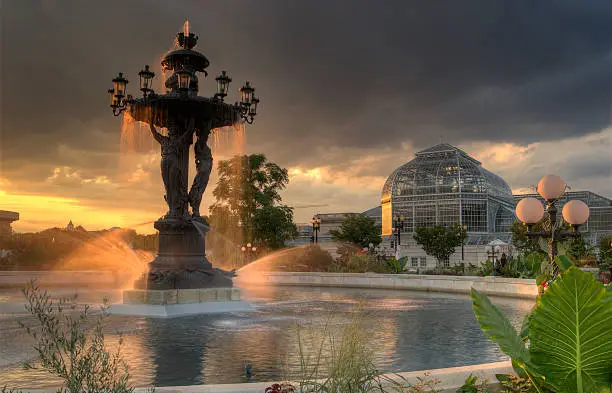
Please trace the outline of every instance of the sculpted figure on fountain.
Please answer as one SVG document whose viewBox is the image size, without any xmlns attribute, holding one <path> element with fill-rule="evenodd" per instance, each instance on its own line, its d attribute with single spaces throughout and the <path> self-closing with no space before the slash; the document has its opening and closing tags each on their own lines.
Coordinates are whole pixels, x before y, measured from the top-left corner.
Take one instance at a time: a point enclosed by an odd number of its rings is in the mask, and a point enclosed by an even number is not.
<svg viewBox="0 0 612 393">
<path fill-rule="evenodd" d="M 156 141 L 160 144 L 161 150 L 161 172 L 163 181 L 165 188 L 165 199 L 168 205 L 169 210 L 165 217 L 183 217 L 188 216 L 188 208 L 187 210 L 188 197 L 186 188 L 187 168 L 182 165 L 182 156 L 188 153 L 189 146 L 192 142 L 193 138 L 195 120 L 192 118 L 187 125 L 182 128 L 176 120 L 170 120 L 168 124 L 168 135 L 166 136 L 157 131 L 151 120 L 150 125 L 151 132 Z"/>
<path fill-rule="evenodd" d="M 196 175 L 189 193 L 189 202 L 191 206 L 193 217 L 199 217 L 200 213 L 199 210 L 203 194 L 208 184 L 213 165 L 213 158 L 211 150 L 207 144 L 207 142 L 212 126 L 212 121 L 209 121 L 205 129 L 198 129 L 196 132 L 197 139 L 194 145 L 194 152 L 196 168 Z"/>
</svg>

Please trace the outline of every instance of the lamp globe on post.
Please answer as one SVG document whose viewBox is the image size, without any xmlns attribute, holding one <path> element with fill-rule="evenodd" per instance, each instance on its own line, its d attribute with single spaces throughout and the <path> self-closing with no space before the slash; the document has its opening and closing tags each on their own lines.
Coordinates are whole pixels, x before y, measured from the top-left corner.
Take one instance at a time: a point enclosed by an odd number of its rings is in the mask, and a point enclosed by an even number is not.
<svg viewBox="0 0 612 393">
<path fill-rule="evenodd" d="M 516 214 L 519 220 L 524 223 L 530 226 L 539 222 L 542 218 L 544 214 L 544 209 L 542 205 L 538 199 L 529 197 L 521 200 L 517 203 L 516 210 Z"/>
<path fill-rule="evenodd" d="M 585 223 L 589 217 L 590 212 L 588 207 L 583 201 L 577 200 L 569 200 L 564 206 L 562 210 L 562 214 L 565 221 L 571 225 L 575 230 L 581 225 Z"/>
<path fill-rule="evenodd" d="M 556 175 L 545 175 L 539 182 L 537 186 L 537 192 L 547 201 L 554 201 L 560 198 L 563 194 L 567 186 L 564 180 L 560 177 Z"/>
</svg>

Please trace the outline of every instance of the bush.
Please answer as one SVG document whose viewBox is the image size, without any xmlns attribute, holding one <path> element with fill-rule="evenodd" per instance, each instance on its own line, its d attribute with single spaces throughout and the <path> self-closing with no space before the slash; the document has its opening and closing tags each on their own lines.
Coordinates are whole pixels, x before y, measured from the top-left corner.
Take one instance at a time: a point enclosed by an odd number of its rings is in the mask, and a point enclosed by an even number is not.
<svg viewBox="0 0 612 393">
<path fill-rule="evenodd" d="M 330 265 L 334 262 L 333 258 L 329 252 L 320 248 L 318 245 L 309 245 L 303 249 L 302 253 L 298 254 L 292 262 L 292 270 L 294 271 L 323 272 L 328 270 Z"/>
<path fill-rule="evenodd" d="M 129 375 L 127 366 L 120 356 L 121 343 L 114 353 L 109 353 L 104 343 L 103 320 L 108 314 L 108 306 L 104 306 L 101 313 L 97 316 L 91 333 L 86 332 L 90 321 L 89 309 L 86 305 L 83 311 L 77 312 L 75 299 L 61 299 L 57 302 L 52 301 L 48 293 L 39 289 L 33 281 L 23 291 L 27 301 L 26 309 L 37 320 L 33 326 L 27 326 L 22 322 L 18 322 L 36 342 L 34 348 L 38 354 L 37 362 L 24 364 L 26 369 L 41 369 L 64 380 L 59 392 L 74 393 L 131 393 L 135 389 L 128 385 Z"/>
<path fill-rule="evenodd" d="M 380 273 L 389 273 L 390 271 L 387 263 L 380 261 L 375 255 L 369 254 L 353 254 L 350 259 L 347 265 L 347 272 L 356 273 L 363 273 L 367 272 Z"/>
</svg>

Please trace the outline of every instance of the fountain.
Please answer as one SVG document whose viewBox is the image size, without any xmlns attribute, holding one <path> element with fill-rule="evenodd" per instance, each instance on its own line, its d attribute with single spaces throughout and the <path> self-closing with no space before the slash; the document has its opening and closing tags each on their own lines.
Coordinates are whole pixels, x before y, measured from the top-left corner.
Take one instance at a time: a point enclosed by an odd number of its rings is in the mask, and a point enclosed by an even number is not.
<svg viewBox="0 0 612 393">
<path fill-rule="evenodd" d="M 217 93 L 211 98 L 198 96 L 198 72 L 207 76 L 208 59 L 202 54 L 194 50 L 199 37 L 189 31 L 189 24 L 185 22 L 184 31 L 177 34 L 176 41 L 179 47 L 166 54 L 161 61 L 162 69 L 171 73 L 165 82 L 166 94 L 156 94 L 151 87 L 155 75 L 147 65 L 139 74 L 142 97 L 136 98 L 128 94 L 126 89 L 128 82 L 121 72 L 113 81 L 113 88 L 109 90 L 111 107 L 116 117 L 124 112 L 134 120 L 148 123 L 152 136 L 161 146 L 161 170 L 168 212 L 153 224 L 159 232 L 159 248 L 157 256 L 148 266 L 148 272 L 135 282 L 134 289 L 124 291 L 123 304 L 113 306 L 114 312 L 120 314 L 166 316 L 225 311 L 248 310 L 250 305 L 240 300 L 240 291 L 232 285 L 232 274 L 213 267 L 206 257 L 205 246 L 205 235 L 209 228 L 207 221 L 200 214 L 200 204 L 212 170 L 213 158 L 207 143 L 211 130 L 243 123 L 253 124 L 259 99 L 254 96 L 254 89 L 248 81 L 240 89 L 241 101 L 234 104 L 224 103 L 231 80 L 224 70 L 217 78 Z M 190 144 L 194 144 L 196 173 L 192 186 L 187 190 Z M 156 127 L 167 128 L 167 133 L 160 132 Z"/>
</svg>

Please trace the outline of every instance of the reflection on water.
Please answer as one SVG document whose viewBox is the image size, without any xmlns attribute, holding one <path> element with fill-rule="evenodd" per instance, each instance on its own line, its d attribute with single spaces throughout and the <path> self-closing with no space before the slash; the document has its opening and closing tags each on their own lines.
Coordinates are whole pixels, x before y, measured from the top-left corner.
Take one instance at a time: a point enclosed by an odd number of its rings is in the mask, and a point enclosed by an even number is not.
<svg viewBox="0 0 612 393">
<path fill-rule="evenodd" d="M 244 290 L 245 297 L 256 305 L 256 312 L 248 314 L 201 315 L 171 319 L 154 319 L 114 316 L 109 318 L 107 341 L 111 347 L 116 345 L 120 332 L 125 337 L 123 354 L 129 365 L 133 383 L 138 386 L 158 386 L 250 382 L 280 379 L 299 369 L 297 330 L 298 324 L 312 335 L 304 335 L 302 339 L 319 342 L 324 326 L 333 334 L 350 322 L 352 314 L 360 303 L 371 347 L 375 350 L 377 365 L 385 371 L 406 371 L 457 366 L 505 360 L 505 356 L 481 332 L 471 310 L 469 296 L 418 293 L 405 291 L 322 288 L 267 287 Z M 21 362 L 35 357 L 31 340 L 17 328 L 17 319 L 30 317 L 17 311 L 15 302 L 23 300 L 13 291 L 0 292 L 0 371 L 0 385 L 35 388 L 55 386 L 57 382 L 44 373 L 22 370 Z M 493 300 L 509 315 L 516 328 L 534 303 L 530 301 L 498 298 Z M 85 302 L 99 302 L 104 295 L 116 301 L 120 298 L 118 292 L 86 292 L 78 297 Z M 253 375 L 247 378 L 245 367 L 246 362 L 251 363 Z M 306 349 L 315 352 L 315 345 L 305 345 Z"/>
</svg>

